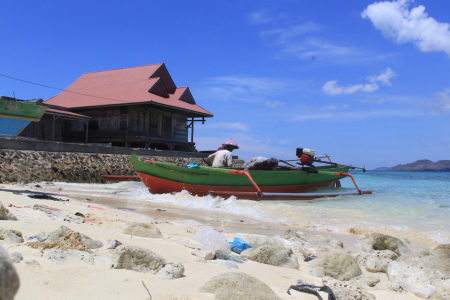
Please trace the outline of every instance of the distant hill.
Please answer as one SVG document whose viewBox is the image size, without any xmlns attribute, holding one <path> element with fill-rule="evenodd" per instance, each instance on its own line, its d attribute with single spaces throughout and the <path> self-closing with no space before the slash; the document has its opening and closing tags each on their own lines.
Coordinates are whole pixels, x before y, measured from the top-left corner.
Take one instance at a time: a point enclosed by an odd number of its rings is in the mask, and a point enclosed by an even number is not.
<svg viewBox="0 0 450 300">
<path fill-rule="evenodd" d="M 386 167 L 380 167 L 373 170 L 377 171 L 386 171 L 390 168 Z"/>
<path fill-rule="evenodd" d="M 380 171 L 422 171 L 445 172 L 450 172 L 450 160 L 442 160 L 435 162 L 430 161 L 432 160 L 419 160 L 412 163 L 407 164 L 403 164 L 388 168 L 389 167 L 383 167 L 374 169 Z"/>
</svg>

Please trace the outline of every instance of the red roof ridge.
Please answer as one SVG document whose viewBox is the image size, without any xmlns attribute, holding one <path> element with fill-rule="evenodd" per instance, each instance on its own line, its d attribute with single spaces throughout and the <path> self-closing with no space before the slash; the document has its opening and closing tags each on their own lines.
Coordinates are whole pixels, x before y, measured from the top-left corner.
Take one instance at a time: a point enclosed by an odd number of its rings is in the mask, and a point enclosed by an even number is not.
<svg viewBox="0 0 450 300">
<path fill-rule="evenodd" d="M 126 67 L 114 69 L 98 71 L 88 72 L 82 73 L 84 74 L 88 74 L 104 72 L 108 72 L 113 71 L 126 69 L 139 68 L 144 67 L 155 66 L 159 65 L 159 67 L 158 68 L 163 65 L 165 64 L 163 63 L 159 63 L 155 64 L 152 64 L 140 66 L 130 67 Z"/>
</svg>

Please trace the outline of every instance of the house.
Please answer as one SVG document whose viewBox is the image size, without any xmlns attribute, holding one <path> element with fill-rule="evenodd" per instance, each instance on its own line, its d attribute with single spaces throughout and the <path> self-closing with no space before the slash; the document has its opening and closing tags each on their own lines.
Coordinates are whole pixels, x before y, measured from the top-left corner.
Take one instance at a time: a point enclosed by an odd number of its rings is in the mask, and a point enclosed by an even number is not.
<svg viewBox="0 0 450 300">
<path fill-rule="evenodd" d="M 150 65 L 96 72 L 85 73 L 61 93 L 45 101 L 53 115 L 49 116 L 53 122 L 53 140 L 61 140 L 65 142 L 107 143 L 116 146 L 181 151 L 195 151 L 195 144 L 193 140 L 195 121 L 204 123 L 206 118 L 214 115 L 197 104 L 188 87 L 177 87 L 171 77 L 164 63 Z M 57 120 L 64 126 L 56 126 Z M 50 122 L 48 117 L 46 122 Z"/>
</svg>

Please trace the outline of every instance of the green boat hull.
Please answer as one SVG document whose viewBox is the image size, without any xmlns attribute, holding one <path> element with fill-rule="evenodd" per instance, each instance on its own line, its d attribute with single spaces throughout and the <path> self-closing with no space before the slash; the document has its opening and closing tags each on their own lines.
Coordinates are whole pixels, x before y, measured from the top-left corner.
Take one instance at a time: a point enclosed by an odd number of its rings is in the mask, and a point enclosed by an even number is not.
<svg viewBox="0 0 450 300">
<path fill-rule="evenodd" d="M 186 190 L 195 195 L 207 195 L 211 190 L 220 191 L 255 192 L 255 187 L 248 177 L 231 173 L 230 170 L 240 170 L 238 169 L 231 169 L 204 167 L 194 168 L 186 168 L 169 163 L 155 162 L 143 162 L 139 160 L 136 155 L 132 155 L 130 160 L 134 167 L 136 173 L 147 187 L 151 193 L 155 194 L 179 192 L 183 190 Z M 263 192 L 271 192 L 294 193 L 324 187 L 329 187 L 334 186 L 337 181 L 344 177 L 332 174 L 335 172 L 341 172 L 346 173 L 349 169 L 346 167 L 332 168 L 328 167 L 317 167 L 318 170 L 328 171 L 329 174 L 310 173 L 302 170 L 290 170 L 278 168 L 274 171 L 249 171 L 251 177 L 261 190 Z"/>
</svg>

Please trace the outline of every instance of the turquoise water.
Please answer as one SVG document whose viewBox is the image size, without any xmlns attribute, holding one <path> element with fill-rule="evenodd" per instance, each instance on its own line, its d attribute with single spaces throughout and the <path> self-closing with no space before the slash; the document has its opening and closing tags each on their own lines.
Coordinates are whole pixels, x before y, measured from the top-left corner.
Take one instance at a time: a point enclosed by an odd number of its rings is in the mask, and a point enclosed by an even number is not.
<svg viewBox="0 0 450 300">
<path fill-rule="evenodd" d="M 280 224 L 320 231 L 340 233 L 360 233 L 373 231 L 411 239 L 412 241 L 450 243 L 450 173 L 420 172 L 354 171 L 354 176 L 359 187 L 363 190 L 373 190 L 373 195 L 351 196 L 343 196 L 307 201 L 257 201 L 238 200 L 233 197 L 226 199 L 208 196 L 202 197 L 193 196 L 186 192 L 174 194 L 152 195 L 141 182 L 126 182 L 110 184 L 79 184 L 55 183 L 54 188 L 62 187 L 62 192 L 92 199 L 112 199 L 116 201 L 145 204 L 151 207 L 163 207 L 188 216 L 200 216 L 214 218 L 230 217 L 246 219 L 255 224 Z M 341 180 L 342 190 L 349 191 L 355 189 L 350 178 Z"/>
</svg>

